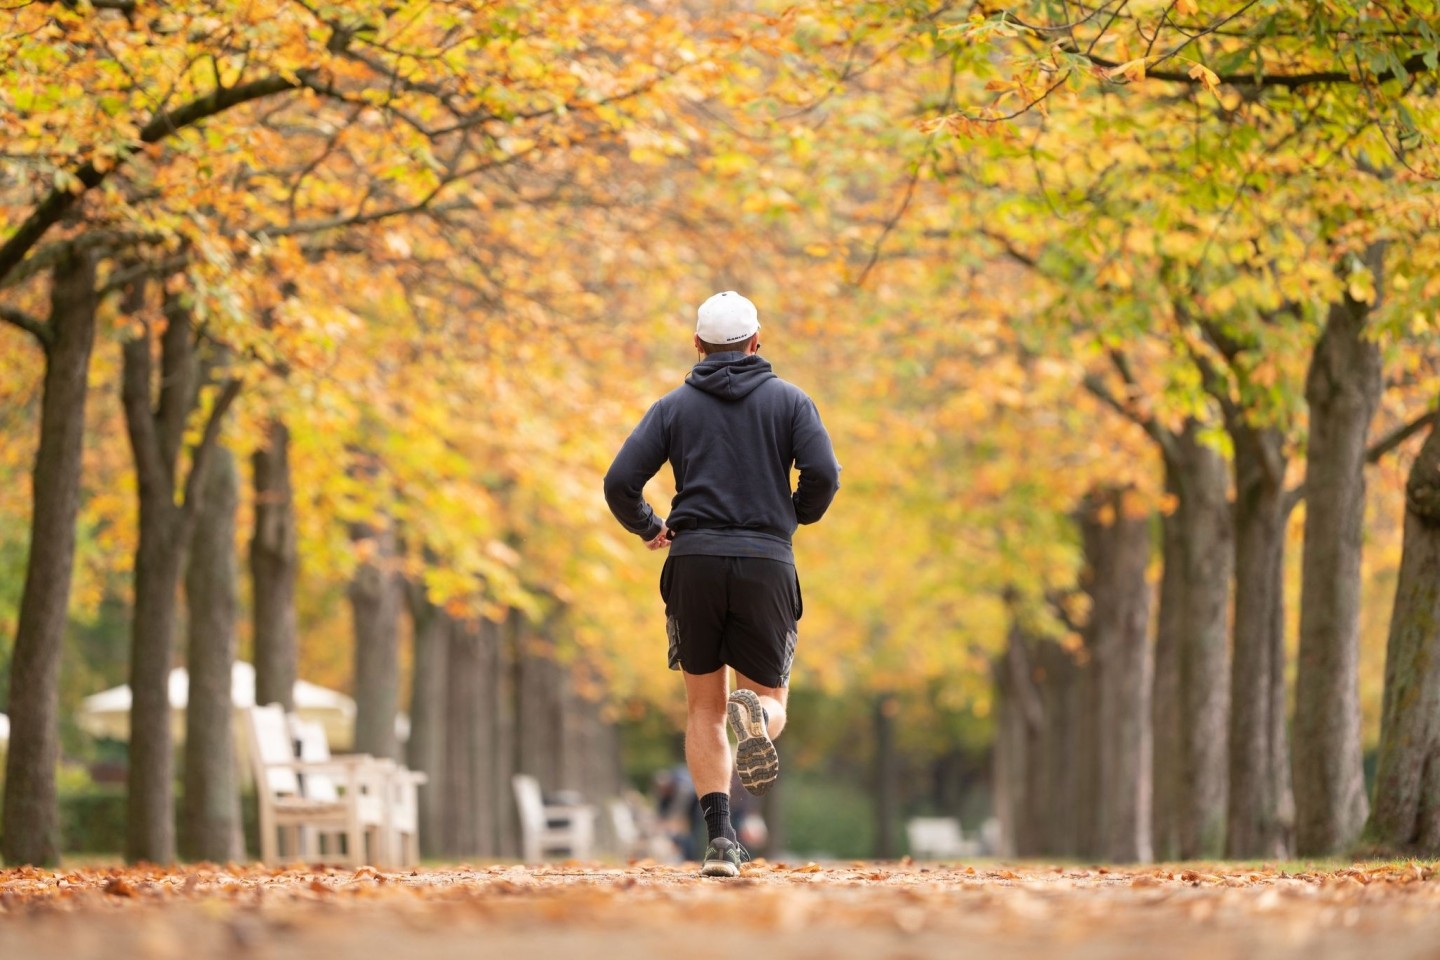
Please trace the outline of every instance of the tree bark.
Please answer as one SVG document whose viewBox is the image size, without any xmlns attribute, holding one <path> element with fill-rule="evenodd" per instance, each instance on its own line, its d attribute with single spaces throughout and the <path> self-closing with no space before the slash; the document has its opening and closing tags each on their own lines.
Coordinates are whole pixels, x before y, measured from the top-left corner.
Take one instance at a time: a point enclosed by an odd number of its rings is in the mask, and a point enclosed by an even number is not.
<svg viewBox="0 0 1440 960">
<path fill-rule="evenodd" d="M 1087 772 L 1081 767 L 1081 753 L 1084 725 L 1081 721 L 1083 710 L 1087 707 L 1084 677 L 1087 667 L 1078 663 L 1073 653 L 1055 641 L 1044 641 L 1039 644 L 1035 655 L 1043 721 L 1040 742 L 1039 761 L 1031 775 L 1034 786 L 1030 789 L 1040 796 L 1031 813 L 1037 834 L 1046 839 L 1034 853 L 1068 857 L 1080 856 L 1082 807 L 1077 800 L 1082 794 Z"/>
<path fill-rule="evenodd" d="M 1054 841 L 1050 807 L 1054 785 L 1048 780 L 1055 757 L 1046 748 L 1045 737 L 1049 718 L 1043 692 L 1052 679 L 1039 660 L 1048 641 L 1030 639 L 1012 609 L 1005 651 L 995 665 L 994 671 L 997 699 L 994 777 L 995 808 L 1001 822 L 1003 855 L 1029 857 L 1050 853 Z"/>
<path fill-rule="evenodd" d="M 58 674 L 72 578 L 90 357 L 94 341 L 97 300 L 94 263 L 82 252 L 63 261 L 54 269 L 49 326 L 53 336 L 46 349 L 39 443 L 32 476 L 33 507 L 28 558 L 11 663 L 9 696 L 10 738 L 7 755 L 0 851 L 6 864 L 55 864 L 59 856 L 56 768 L 59 757 L 58 728 Z"/>
<path fill-rule="evenodd" d="M 1407 484 L 1402 556 L 1387 647 L 1381 730 L 1373 806 L 1365 837 L 1398 853 L 1440 856 L 1440 431 L 1432 428 L 1411 470 Z"/>
<path fill-rule="evenodd" d="M 516 623 L 518 652 L 516 718 L 517 771 L 537 777 L 546 792 L 576 787 L 563 781 L 565 741 L 563 729 L 564 719 L 564 674 L 556 660 L 557 652 L 546 625 L 537 629 L 521 619 Z"/>
<path fill-rule="evenodd" d="M 235 546 L 235 517 L 238 505 L 238 471 L 231 451 L 218 447 L 210 464 L 203 503 L 197 513 L 189 551 L 185 583 L 188 617 L 188 664 L 189 688 L 186 715 L 182 848 L 186 857 L 223 863 L 243 857 L 242 836 L 233 733 L 232 671 L 235 658 L 238 609 Z"/>
<path fill-rule="evenodd" d="M 1365 468 L 1368 432 L 1382 391 L 1382 364 L 1378 343 L 1364 336 L 1371 307 L 1347 297 L 1331 306 L 1325 329 L 1313 353 L 1306 389 L 1310 420 L 1305 483 L 1306 495 L 1295 726 L 1294 774 L 1297 853 L 1302 856 L 1322 856 L 1341 852 L 1358 837 L 1368 813 L 1363 771 L 1358 677 L 1363 526 L 1365 506 Z M 1382 251 L 1377 247 L 1371 251 L 1377 276 Z"/>
<path fill-rule="evenodd" d="M 480 848 L 480 836 L 475 828 L 475 771 L 471 769 L 474 752 L 471 741 L 475 731 L 469 706 L 481 698 L 477 672 L 472 664 L 472 650 L 460 628 L 447 616 L 441 614 L 444 624 L 445 662 L 445 739 L 442 749 L 444 760 L 438 785 L 441 789 L 441 851 L 446 856 L 473 856 Z"/>
<path fill-rule="evenodd" d="M 525 617 L 520 611 L 512 609 L 498 626 L 497 641 L 499 648 L 497 690 L 497 786 L 500 806 L 499 855 L 508 858 L 521 857 L 520 828 L 511 777 L 522 771 L 521 743 L 519 725 L 521 713 L 520 694 L 522 684 L 523 648 L 528 627 Z"/>
<path fill-rule="evenodd" d="M 1185 594 L 1184 547 L 1181 528 L 1175 510 L 1162 517 L 1162 573 L 1159 591 L 1151 700 L 1152 746 L 1152 786 L 1151 841 L 1155 858 L 1163 862 L 1180 857 L 1180 810 L 1184 800 L 1182 785 L 1182 745 L 1184 741 L 1180 676 L 1180 635 L 1184 628 L 1182 608 Z M 1179 484 L 1167 462 L 1166 473 L 1166 491 L 1178 507 L 1180 496 Z"/>
<path fill-rule="evenodd" d="M 276 417 L 267 424 L 267 442 L 252 455 L 255 494 L 254 527 L 250 548 L 253 600 L 254 663 L 256 674 L 256 703 L 281 703 L 287 711 L 294 710 L 293 691 L 298 674 L 298 623 L 295 602 L 295 586 L 298 574 L 298 547 L 288 453 L 289 435 L 285 424 Z"/>
<path fill-rule="evenodd" d="M 449 667 L 449 618 L 445 611 L 430 602 L 421 583 L 411 583 L 408 588 L 414 650 L 410 707 L 410 735 L 407 744 L 406 763 L 412 769 L 424 772 L 430 780 L 419 788 L 419 825 L 422 857 L 435 858 L 445 853 L 442 829 L 442 771 L 445 765 L 447 699 L 446 690 Z"/>
<path fill-rule="evenodd" d="M 1149 588 L 1145 580 L 1150 548 L 1149 518 L 1130 504 L 1133 494 L 1123 489 L 1101 491 L 1088 499 L 1081 522 L 1087 565 L 1083 583 L 1092 600 L 1085 636 L 1095 686 L 1096 744 L 1096 792 L 1094 845 L 1097 856 L 1110 862 L 1142 862 L 1151 859 L 1149 802 L 1150 798 L 1150 663 L 1148 653 Z"/>
<path fill-rule="evenodd" d="M 893 859 L 899 855 L 899 845 L 895 830 L 900 818 L 899 799 L 899 767 L 895 731 L 895 716 L 898 711 L 898 700 L 893 693 L 880 693 L 875 698 L 873 705 L 873 718 L 875 738 L 875 792 L 876 856 L 883 859 Z"/>
<path fill-rule="evenodd" d="M 480 843 L 477 819 L 479 772 L 475 769 L 476 727 L 473 707 L 481 698 L 481 681 L 475 644 L 466 636 L 463 625 L 442 614 L 444 630 L 440 640 L 447 648 L 446 655 L 444 716 L 446 727 L 442 750 L 444 758 L 441 777 L 437 784 L 441 789 L 442 853 L 448 857 L 466 857 L 478 854 Z"/>
<path fill-rule="evenodd" d="M 158 402 L 152 407 L 152 349 L 148 333 L 125 343 L 123 350 L 122 401 L 138 478 L 139 536 L 135 563 L 130 675 L 132 695 L 126 855 L 129 861 L 171 862 L 175 857 L 174 764 L 170 727 L 168 676 L 171 666 L 177 595 L 184 552 L 203 493 L 208 461 L 213 454 L 223 417 L 239 391 L 239 381 L 229 380 L 214 403 L 200 441 L 194 446 L 181 497 L 176 497 L 178 462 L 188 419 L 195 406 L 200 382 L 189 313 L 177 297 L 166 297 L 167 326 L 162 336 Z"/>
<path fill-rule="evenodd" d="M 186 415 L 193 404 L 196 378 L 187 317 L 174 301 L 167 303 L 167 326 L 163 335 L 160 404 L 152 409 L 152 346 L 148 334 L 126 342 L 123 349 L 123 401 L 138 478 L 139 532 L 134 577 L 130 673 L 131 701 L 126 854 L 128 861 L 173 862 L 175 855 L 172 746 L 168 686 L 176 611 L 176 595 L 183 551 L 182 513 L 175 503 L 175 474 Z"/>
<path fill-rule="evenodd" d="M 999 857 L 1018 857 L 1023 829 L 1021 813 L 1024 802 L 1026 785 L 1024 775 L 1026 739 L 1023 714 L 1007 671 L 1005 658 L 1001 657 L 992 667 L 995 692 L 994 735 L 992 742 L 992 806 L 999 825 Z"/>
<path fill-rule="evenodd" d="M 355 641 L 355 748 L 358 752 L 386 758 L 398 758 L 399 752 L 395 724 L 398 708 L 398 631 L 404 586 L 395 570 L 396 545 L 394 532 L 389 526 L 376 530 L 357 525 L 352 532 L 352 540 L 371 543 L 370 555 L 358 565 L 348 591 L 352 610 Z"/>
<path fill-rule="evenodd" d="M 480 838 L 480 854 L 484 856 L 501 856 L 505 829 L 504 813 L 507 808 L 507 798 L 513 796 L 509 776 L 504 770 L 505 760 L 500 732 L 502 702 L 501 697 L 502 625 L 488 619 L 481 619 L 475 624 L 472 632 L 475 639 L 479 678 L 479 694 L 474 705 L 474 718 L 476 767 L 481 771 L 476 790 L 478 831 Z"/>
<path fill-rule="evenodd" d="M 1235 447 L 1236 508 L 1235 513 L 1235 623 L 1230 740 L 1230 771 L 1226 852 L 1232 858 L 1282 858 L 1290 855 L 1293 836 L 1293 813 L 1286 725 L 1283 577 L 1287 508 L 1283 484 L 1285 461 L 1282 433 L 1273 427 L 1257 426 L 1237 419 L 1228 424 Z"/>
<path fill-rule="evenodd" d="M 441 804 L 447 856 L 493 856 L 496 852 L 500 820 L 500 790 L 509 791 L 508 778 L 502 786 L 496 774 L 499 763 L 496 732 L 498 716 L 496 694 L 498 679 L 499 626 L 488 620 L 469 622 L 449 619 L 448 652 L 445 764 L 443 782 L 447 788 Z"/>
<path fill-rule="evenodd" d="M 602 678 L 590 663 L 581 660 L 569 665 L 559 665 L 564 679 L 563 723 L 564 745 L 561 782 L 577 790 L 591 803 L 617 796 L 621 791 L 621 770 L 618 733 L 614 724 L 605 717 Z"/>
<path fill-rule="evenodd" d="M 1173 452 L 1166 461 L 1167 477 L 1178 494 L 1176 510 L 1169 519 L 1178 556 L 1166 560 L 1178 562 L 1181 572 L 1178 597 L 1170 596 L 1179 609 L 1176 660 L 1178 695 L 1178 767 L 1171 788 L 1179 793 L 1174 796 L 1178 855 L 1185 859 L 1222 856 L 1225 842 L 1225 817 L 1228 794 L 1228 728 L 1230 693 L 1228 653 L 1231 575 L 1234 561 L 1231 507 L 1229 503 L 1227 466 L 1222 455 L 1201 441 L 1199 424 L 1191 419 L 1174 437 Z"/>
<path fill-rule="evenodd" d="M 786 794 L 784 781 L 777 779 L 761 800 L 761 808 L 767 830 L 767 841 L 760 854 L 773 862 L 785 856 L 788 846 L 788 825 L 785 800 Z"/>
</svg>

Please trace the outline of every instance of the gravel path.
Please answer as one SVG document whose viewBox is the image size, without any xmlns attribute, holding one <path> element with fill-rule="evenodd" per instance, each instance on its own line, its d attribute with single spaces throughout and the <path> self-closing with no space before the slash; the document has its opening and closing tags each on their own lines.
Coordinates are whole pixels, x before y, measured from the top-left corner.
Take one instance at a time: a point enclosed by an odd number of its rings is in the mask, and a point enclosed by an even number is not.
<svg viewBox="0 0 1440 960">
<path fill-rule="evenodd" d="M 760 864 L 733 880 L 702 880 L 690 869 L 641 863 L 621 868 L 596 865 L 450 867 L 409 872 L 195 865 L 170 869 L 0 870 L 0 958 L 50 955 L 167 960 L 216 957 L 315 958 L 501 957 L 528 960 L 624 955 L 631 960 L 731 960 L 748 957 L 885 960 L 926 957 L 1171 957 L 1440 958 L 1440 873 L 1432 863 L 1362 865 L 1338 871 L 1297 873 L 1219 865 L 1128 869 L 875 863 Z"/>
</svg>

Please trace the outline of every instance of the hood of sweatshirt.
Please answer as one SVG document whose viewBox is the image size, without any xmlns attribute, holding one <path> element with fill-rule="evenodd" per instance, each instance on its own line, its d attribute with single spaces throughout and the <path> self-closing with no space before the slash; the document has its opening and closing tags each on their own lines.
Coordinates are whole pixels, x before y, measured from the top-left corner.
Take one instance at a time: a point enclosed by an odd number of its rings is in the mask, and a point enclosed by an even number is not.
<svg viewBox="0 0 1440 960">
<path fill-rule="evenodd" d="M 689 385 L 717 397 L 728 400 L 738 400 L 746 396 L 766 381 L 777 378 L 770 364 L 756 354 L 746 356 L 737 352 L 713 354 L 695 365 L 684 381 Z"/>
</svg>

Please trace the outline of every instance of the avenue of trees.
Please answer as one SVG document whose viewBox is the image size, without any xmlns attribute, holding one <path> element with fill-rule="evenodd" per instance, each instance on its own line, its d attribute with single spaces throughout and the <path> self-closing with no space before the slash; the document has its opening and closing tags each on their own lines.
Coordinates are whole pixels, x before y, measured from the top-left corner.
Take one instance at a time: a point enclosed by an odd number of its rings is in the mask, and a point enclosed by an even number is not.
<svg viewBox="0 0 1440 960">
<path fill-rule="evenodd" d="M 402 758 L 431 776 L 422 798 L 426 854 L 460 857 L 514 853 L 505 800 L 511 771 L 603 798 L 622 789 L 617 719 L 677 713 L 654 590 L 659 565 L 605 513 L 598 477 L 646 404 L 684 375 L 694 305 L 716 289 L 740 289 L 761 305 L 766 356 L 817 399 L 846 471 L 832 517 L 796 537 L 806 607 L 796 685 L 857 704 L 875 755 L 878 853 L 898 853 L 891 826 L 967 743 L 991 740 L 996 811 L 1011 853 L 1132 860 L 1440 849 L 1440 477 L 1437 248 L 1440 13 L 1432 3 L 797 3 L 170 3 L 35 0 L 0 10 L 0 114 L 11 133 L 0 160 L 0 511 L 2 709 L 9 717 L 0 853 L 8 864 L 57 860 L 62 675 L 78 672 L 73 634 L 114 602 L 129 620 L 128 859 L 236 857 L 240 790 L 224 690 L 241 651 L 256 664 L 259 702 L 286 702 L 301 671 L 347 685 L 357 700 L 355 750 Z M 1383 657 L 1374 781 L 1366 790 L 1362 660 Z M 183 660 L 193 683 L 183 756 L 173 754 L 165 675 Z M 800 766 L 827 741 L 788 745 Z"/>
</svg>

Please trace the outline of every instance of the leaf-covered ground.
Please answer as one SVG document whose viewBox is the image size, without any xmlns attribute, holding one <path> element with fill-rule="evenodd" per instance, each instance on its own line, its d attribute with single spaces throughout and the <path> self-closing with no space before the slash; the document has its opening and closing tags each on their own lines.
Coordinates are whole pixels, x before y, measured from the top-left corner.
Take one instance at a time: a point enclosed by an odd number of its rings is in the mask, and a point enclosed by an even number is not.
<svg viewBox="0 0 1440 960">
<path fill-rule="evenodd" d="M 701 880 L 691 868 L 641 864 L 425 868 L 413 872 L 199 865 L 172 868 L 14 869 L 0 872 L 0 958 L 33 956 L 175 958 L 250 956 L 273 958 L 481 956 L 541 960 L 595 956 L 732 960 L 738 958 L 1079 957 L 1301 957 L 1434 958 L 1440 955 L 1440 872 L 1434 863 L 1386 863 L 1320 871 L 1226 865 L 1144 868 L 929 865 L 904 863 L 760 864 L 733 880 Z"/>
</svg>

